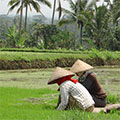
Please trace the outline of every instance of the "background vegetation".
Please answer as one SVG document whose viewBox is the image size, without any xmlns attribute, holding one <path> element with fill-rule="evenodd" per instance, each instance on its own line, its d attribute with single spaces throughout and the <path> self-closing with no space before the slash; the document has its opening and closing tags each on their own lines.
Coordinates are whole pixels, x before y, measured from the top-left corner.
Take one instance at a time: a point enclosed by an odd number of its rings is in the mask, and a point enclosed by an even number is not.
<svg viewBox="0 0 120 120">
<path fill-rule="evenodd" d="M 10 13 L 13 9 L 17 8 L 17 13 L 20 14 L 16 16 L 0 15 L 0 47 L 19 48 L 24 48 L 28 47 L 31 48 L 35 47 L 39 49 L 61 49 L 84 50 L 94 48 L 101 50 L 107 50 L 116 51 L 120 50 L 120 20 L 119 22 L 120 15 L 120 11 L 119 7 L 120 5 L 120 1 L 118 0 L 113 0 L 113 3 L 109 0 L 104 0 L 104 4 L 100 6 L 97 5 L 97 0 L 93 0 L 88 6 L 87 0 L 80 0 L 75 2 L 71 0 L 67 1 L 70 6 L 70 10 L 68 10 L 64 8 L 63 9 L 60 3 L 59 2 L 59 7 L 54 6 L 53 13 L 51 20 L 46 18 L 42 15 L 34 16 L 32 18 L 27 16 L 28 7 L 28 5 L 30 10 L 32 5 L 34 9 L 41 14 L 42 12 L 40 9 L 41 4 L 45 4 L 46 6 L 51 7 L 51 3 L 49 1 L 45 0 L 43 1 L 39 0 L 25 1 L 15 0 L 10 0 L 9 5 L 9 9 L 8 13 Z M 56 11 L 59 13 L 59 18 L 58 20 L 54 20 L 54 15 Z M 23 9 L 26 9 L 26 13 L 24 17 L 23 15 Z M 63 16 L 60 16 L 62 12 Z"/>
</svg>

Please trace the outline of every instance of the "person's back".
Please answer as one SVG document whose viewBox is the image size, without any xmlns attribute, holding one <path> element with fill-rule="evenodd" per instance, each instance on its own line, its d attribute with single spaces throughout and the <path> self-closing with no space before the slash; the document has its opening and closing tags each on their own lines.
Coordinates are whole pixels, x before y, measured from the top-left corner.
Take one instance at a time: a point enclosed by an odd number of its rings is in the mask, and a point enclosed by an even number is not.
<svg viewBox="0 0 120 120">
<path fill-rule="evenodd" d="M 84 110 L 88 112 L 92 112 L 94 108 L 94 102 L 91 95 L 89 93 L 85 87 L 78 82 L 78 80 L 70 78 L 75 75 L 73 72 L 69 71 L 59 67 L 57 67 L 51 77 L 48 82 L 48 84 L 52 84 L 57 83 L 59 86 L 60 93 L 57 107 L 55 108 L 58 110 L 64 110 L 70 108 L 78 107 L 79 109 Z M 76 104 L 72 105 L 71 98 Z M 70 106 L 72 107 L 67 107 Z"/>
<path fill-rule="evenodd" d="M 102 99 L 106 97 L 106 94 L 102 88 L 95 75 L 93 74 L 95 73 L 90 73 L 87 77 L 86 75 L 86 79 L 82 82 L 78 81 L 86 88 L 87 88 L 87 89 L 90 93 L 92 95 L 96 96 L 97 98 L 101 98 Z"/>
<path fill-rule="evenodd" d="M 105 93 L 96 77 L 95 74 L 91 73 L 93 72 L 88 71 L 93 68 L 92 66 L 78 59 L 72 66 L 71 69 L 72 72 L 76 73 L 77 77 L 78 75 L 79 77 L 78 81 L 87 89 L 93 98 L 94 102 L 95 102 L 95 106 L 98 107 L 105 107 L 107 103 L 107 97 L 106 93 Z"/>
<path fill-rule="evenodd" d="M 76 83 L 76 84 L 70 81 L 66 81 L 60 85 L 61 100 L 61 101 L 65 101 L 64 102 L 60 104 L 65 104 L 69 102 L 64 100 L 68 100 L 69 99 L 64 99 L 67 97 L 71 95 L 78 103 L 80 108 L 82 109 L 86 109 L 93 105 L 94 103 L 94 102 L 91 96 L 87 90 L 82 84 L 78 83 Z"/>
</svg>

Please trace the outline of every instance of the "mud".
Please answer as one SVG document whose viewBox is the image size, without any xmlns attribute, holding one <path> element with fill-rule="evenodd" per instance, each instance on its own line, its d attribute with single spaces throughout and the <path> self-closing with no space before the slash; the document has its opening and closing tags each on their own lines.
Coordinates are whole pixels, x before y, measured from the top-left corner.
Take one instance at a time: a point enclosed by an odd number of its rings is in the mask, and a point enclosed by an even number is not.
<svg viewBox="0 0 120 120">
<path fill-rule="evenodd" d="M 41 60 L 27 61 L 23 60 L 17 61 L 12 61 L 0 60 L 0 70 L 8 70 L 23 69 L 39 68 L 53 68 L 57 66 L 64 67 L 71 67 L 73 64 L 78 58 L 59 58 L 58 60 L 58 58 L 54 60 Z M 96 66 L 112 65 L 120 65 L 119 59 L 111 60 L 106 60 L 106 61 L 101 59 L 95 58 L 91 58 L 93 59 L 86 59 L 82 60 L 84 61 L 91 65 Z"/>
</svg>

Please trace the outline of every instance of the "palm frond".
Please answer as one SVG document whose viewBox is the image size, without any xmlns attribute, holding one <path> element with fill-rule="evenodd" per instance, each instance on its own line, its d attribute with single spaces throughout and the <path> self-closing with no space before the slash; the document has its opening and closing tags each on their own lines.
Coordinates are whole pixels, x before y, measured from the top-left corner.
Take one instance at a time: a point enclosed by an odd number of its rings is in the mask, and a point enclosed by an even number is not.
<svg viewBox="0 0 120 120">
<path fill-rule="evenodd" d="M 31 5 L 29 3 L 28 5 L 30 9 L 31 12 L 32 10 Z"/>
<path fill-rule="evenodd" d="M 72 11 L 75 11 L 76 9 L 76 4 L 77 2 L 74 3 L 72 0 L 67 0 L 69 4 Z"/>
<path fill-rule="evenodd" d="M 61 1 L 59 0 L 59 8 L 58 6 L 59 10 L 59 20 L 62 14 L 62 12 Z"/>
<path fill-rule="evenodd" d="M 14 8 L 20 4 L 20 1 L 17 2 L 13 5 L 12 5 L 8 11 L 7 15 L 8 14 L 14 9 Z"/>
<path fill-rule="evenodd" d="M 87 5 L 86 3 L 86 8 L 91 8 L 92 6 L 96 4 L 96 2 L 101 1 L 99 0 L 88 0 Z"/>
<path fill-rule="evenodd" d="M 20 0 L 12 0 L 7 4 L 11 6 Z"/>
<path fill-rule="evenodd" d="M 42 3 L 46 5 L 50 8 L 51 8 L 51 3 L 47 0 L 37 0 L 37 1 Z"/>
<path fill-rule="evenodd" d="M 63 13 L 68 14 L 66 15 L 71 15 L 72 17 L 76 17 L 76 14 L 73 12 L 64 8 L 62 8 Z"/>
<path fill-rule="evenodd" d="M 18 8 L 17 13 L 17 14 L 21 11 L 22 7 L 22 6 Z"/>
<path fill-rule="evenodd" d="M 64 24 L 69 24 L 74 22 L 74 20 L 72 19 L 63 19 L 59 21 L 58 26 L 62 26 Z"/>
<path fill-rule="evenodd" d="M 32 0 L 31 4 L 36 11 L 36 12 L 40 12 L 42 15 L 42 12 L 40 10 L 40 6 L 37 2 L 33 1 Z"/>
<path fill-rule="evenodd" d="M 114 13 L 113 18 L 113 22 L 115 25 L 116 21 L 118 21 L 120 17 L 120 11 L 116 11 L 118 12 Z"/>
<path fill-rule="evenodd" d="M 79 14 L 78 16 L 78 20 L 84 23 L 88 22 L 87 21 L 87 19 L 83 14 Z"/>
</svg>

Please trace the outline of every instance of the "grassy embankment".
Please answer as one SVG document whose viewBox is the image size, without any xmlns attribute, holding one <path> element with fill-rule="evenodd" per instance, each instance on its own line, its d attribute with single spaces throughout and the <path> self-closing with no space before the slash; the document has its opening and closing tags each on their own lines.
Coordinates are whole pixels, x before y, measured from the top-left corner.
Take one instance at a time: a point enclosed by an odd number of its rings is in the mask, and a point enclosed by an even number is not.
<svg viewBox="0 0 120 120">
<path fill-rule="evenodd" d="M 98 51 L 94 49 L 90 51 L 82 51 L 62 50 L 47 50 L 29 49 L 0 49 L 0 69 L 19 69 L 36 68 L 50 68 L 58 66 L 65 67 L 71 67 L 74 62 L 78 59 L 79 59 L 83 60 L 92 65 L 120 65 L 120 52 L 116 51 L 117 52 L 103 51 Z"/>
</svg>

